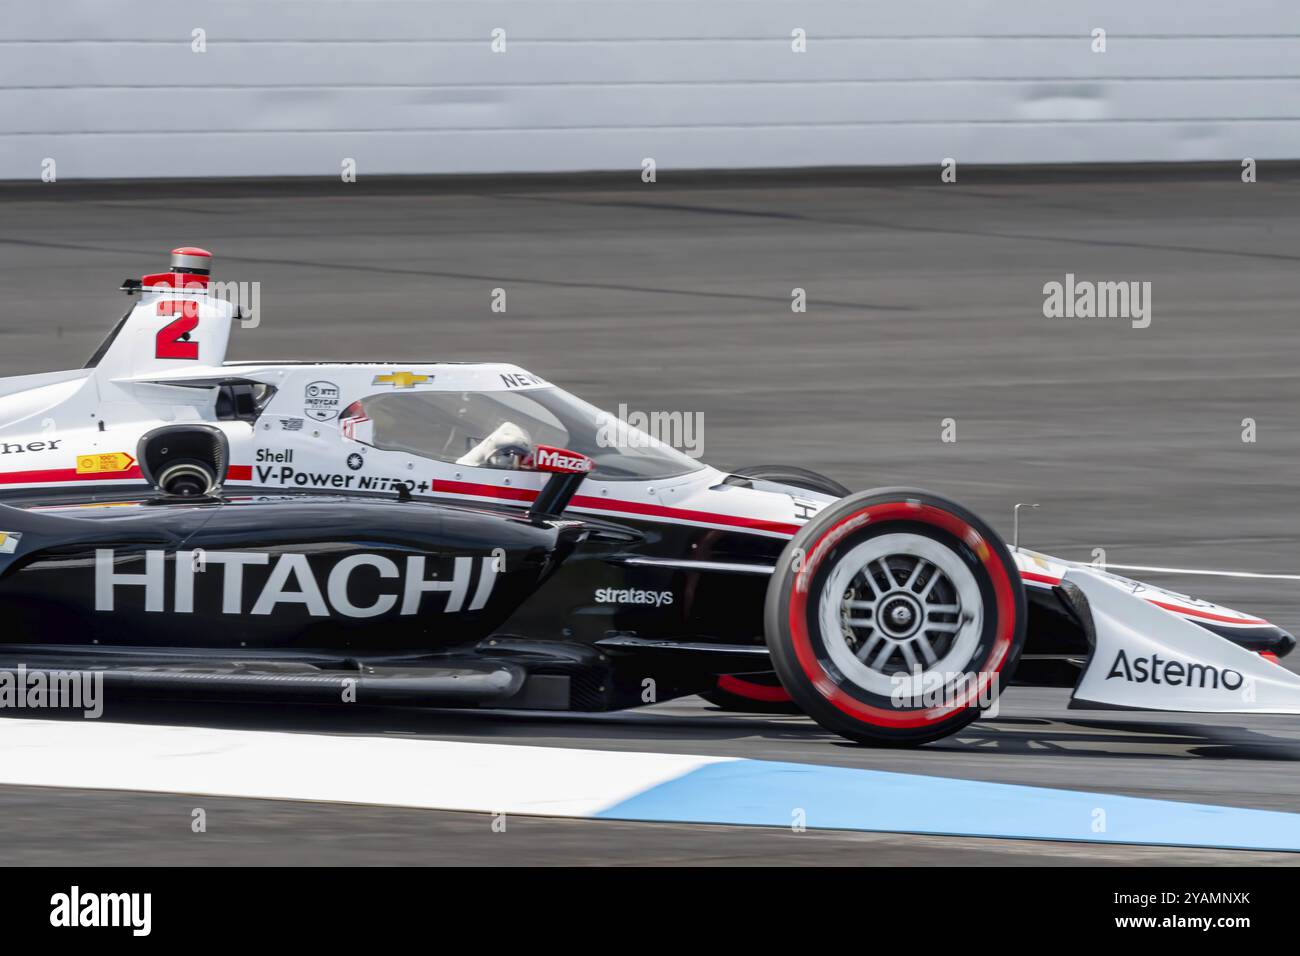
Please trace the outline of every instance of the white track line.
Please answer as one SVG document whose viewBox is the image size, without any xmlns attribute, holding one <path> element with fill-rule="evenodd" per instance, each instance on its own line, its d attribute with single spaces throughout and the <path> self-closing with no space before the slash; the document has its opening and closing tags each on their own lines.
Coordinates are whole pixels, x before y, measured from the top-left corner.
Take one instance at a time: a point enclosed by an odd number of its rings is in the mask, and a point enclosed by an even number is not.
<svg viewBox="0 0 1300 956">
<path fill-rule="evenodd" d="M 0 784 L 156 792 L 585 817 L 705 765 L 732 760 L 725 758 L 408 739 L 122 724 L 96 720 L 50 720 L 0 719 Z"/>
</svg>

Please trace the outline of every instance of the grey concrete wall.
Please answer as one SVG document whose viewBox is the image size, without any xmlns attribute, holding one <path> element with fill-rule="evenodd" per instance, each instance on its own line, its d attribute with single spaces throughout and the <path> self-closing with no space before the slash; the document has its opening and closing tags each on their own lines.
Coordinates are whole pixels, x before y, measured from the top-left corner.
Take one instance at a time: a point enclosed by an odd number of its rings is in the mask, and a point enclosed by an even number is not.
<svg viewBox="0 0 1300 956">
<path fill-rule="evenodd" d="M 854 165 L 937 164 L 946 156 L 968 163 L 1163 161 L 1296 157 L 1300 152 L 1300 9 L 1292 0 L 1052 2 L 1048 0 L 814 0 L 274 0 L 204 3 L 146 0 L 65 0 L 6 4 L 0 19 L 0 179 L 39 179 L 47 157 L 61 179 L 108 177 L 338 175 L 345 157 L 366 174 L 638 170 L 647 156 L 661 169 Z M 1106 30 L 1106 52 L 1094 52 L 1093 29 Z M 806 53 L 792 50 L 794 30 L 806 31 Z M 206 52 L 193 51 L 195 29 L 205 31 Z M 505 52 L 494 52 L 492 35 L 505 30 Z"/>
</svg>

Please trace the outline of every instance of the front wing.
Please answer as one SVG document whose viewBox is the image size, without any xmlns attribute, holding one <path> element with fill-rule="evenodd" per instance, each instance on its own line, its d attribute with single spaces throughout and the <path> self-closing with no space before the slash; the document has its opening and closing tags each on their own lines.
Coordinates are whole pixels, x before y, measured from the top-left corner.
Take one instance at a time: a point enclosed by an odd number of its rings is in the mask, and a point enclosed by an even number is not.
<svg viewBox="0 0 1300 956">
<path fill-rule="evenodd" d="M 1300 714 L 1300 676 L 1270 659 L 1239 646 L 1137 595 L 1132 588 L 1117 580 L 1082 568 L 1072 568 L 1063 576 L 1062 587 L 1088 633 L 1093 652 L 1071 698 L 1071 708 L 1091 708 L 1220 713 Z"/>
</svg>

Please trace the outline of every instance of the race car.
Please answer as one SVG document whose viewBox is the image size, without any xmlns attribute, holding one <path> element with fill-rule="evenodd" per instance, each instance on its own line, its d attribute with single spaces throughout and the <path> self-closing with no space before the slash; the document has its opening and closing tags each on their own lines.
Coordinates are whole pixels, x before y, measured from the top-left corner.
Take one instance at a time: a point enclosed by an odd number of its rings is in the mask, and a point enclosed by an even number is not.
<svg viewBox="0 0 1300 956">
<path fill-rule="evenodd" d="M 158 696 L 270 697 L 521 710 L 606 711 L 703 693 L 731 708 L 796 707 L 830 730 L 866 745 L 918 745 L 953 733 L 992 708 L 1011 681 L 1074 686 L 1072 706 L 1245 713 L 1300 713 L 1300 678 L 1276 662 L 1296 644 L 1290 634 L 1260 618 L 1004 543 L 988 522 L 940 495 L 903 487 L 851 493 L 829 479 L 790 465 L 724 471 L 707 466 L 515 365 L 495 362 L 227 362 L 227 345 L 239 313 L 212 284 L 210 252 L 186 246 L 173 251 L 170 270 L 125 281 L 133 304 L 84 368 L 0 379 L 0 667 L 101 675 L 109 688 Z"/>
</svg>

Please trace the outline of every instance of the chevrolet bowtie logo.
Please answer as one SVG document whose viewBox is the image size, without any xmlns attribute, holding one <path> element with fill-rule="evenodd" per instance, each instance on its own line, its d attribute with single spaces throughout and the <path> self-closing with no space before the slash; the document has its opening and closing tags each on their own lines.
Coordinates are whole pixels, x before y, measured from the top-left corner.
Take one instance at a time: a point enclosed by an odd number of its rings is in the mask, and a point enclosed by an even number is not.
<svg viewBox="0 0 1300 956">
<path fill-rule="evenodd" d="M 424 384 L 430 381 L 432 377 L 428 375 L 414 374 L 408 371 L 400 371 L 389 374 L 376 376 L 372 384 L 377 385 L 386 384 L 398 388 L 411 388 L 418 384 Z"/>
</svg>

